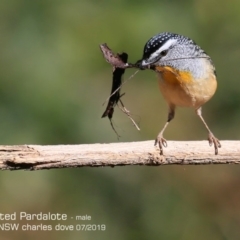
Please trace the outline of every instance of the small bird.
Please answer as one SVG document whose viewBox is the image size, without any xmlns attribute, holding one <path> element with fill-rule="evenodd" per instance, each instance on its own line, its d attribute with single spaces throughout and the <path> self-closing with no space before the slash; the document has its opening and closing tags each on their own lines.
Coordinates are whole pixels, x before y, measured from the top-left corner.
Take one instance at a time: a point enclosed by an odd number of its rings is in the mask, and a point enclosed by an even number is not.
<svg viewBox="0 0 240 240">
<path fill-rule="evenodd" d="M 217 88 L 216 72 L 212 61 L 205 51 L 189 38 L 178 34 L 167 32 L 163 32 L 149 39 L 144 48 L 142 59 L 138 61 L 139 67 L 141 69 L 151 69 L 157 72 L 160 90 L 169 107 L 167 122 L 159 133 L 155 141 L 155 146 L 158 145 L 160 149 L 160 154 L 163 155 L 163 147 L 167 147 L 167 141 L 163 137 L 164 130 L 166 129 L 170 121 L 174 118 L 176 106 L 193 108 L 205 126 L 208 132 L 208 140 L 210 146 L 214 145 L 216 155 L 218 154 L 218 150 L 221 146 L 219 140 L 215 137 L 206 123 L 202 115 L 202 107 L 214 94 Z"/>
</svg>

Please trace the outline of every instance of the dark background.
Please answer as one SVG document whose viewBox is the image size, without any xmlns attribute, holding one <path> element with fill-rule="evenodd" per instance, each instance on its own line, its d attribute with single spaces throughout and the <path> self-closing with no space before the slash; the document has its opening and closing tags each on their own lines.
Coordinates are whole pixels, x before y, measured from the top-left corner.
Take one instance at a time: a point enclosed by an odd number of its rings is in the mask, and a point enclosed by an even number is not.
<svg viewBox="0 0 240 240">
<path fill-rule="evenodd" d="M 240 74 L 239 60 L 240 56 L 240 2 L 236 0 L 221 2 L 215 0 L 177 1 L 133 1 L 39 0 L 2 0 L 0 6 L 0 144 L 14 145 L 19 144 L 72 144 L 117 142 L 116 136 L 112 130 L 107 119 L 100 118 L 105 108 L 102 104 L 109 94 L 111 83 L 111 66 L 104 61 L 99 49 L 99 44 L 105 42 L 116 52 L 126 51 L 129 55 L 129 61 L 134 62 L 141 58 L 144 45 L 148 39 L 159 32 L 168 31 L 185 35 L 195 40 L 212 58 L 216 66 L 218 79 L 218 89 L 212 100 L 203 107 L 203 114 L 212 131 L 221 140 L 239 140 L 240 98 L 239 78 Z M 240 167 L 232 165 L 223 166 L 180 166 L 96 168 L 66 169 L 34 172 L 26 171 L 3 171 L 0 175 L 0 213 L 11 213 L 15 211 L 65 213 L 71 216 L 88 214 L 92 217 L 91 224 L 107 224 L 106 232 L 47 232 L 35 231 L 1 232 L 1 239 L 90 239 L 140 239 L 190 239 L 240 239 Z M 140 133 L 134 128 L 128 118 L 117 109 L 114 118 L 114 123 L 121 137 L 120 141 L 133 141 L 154 139 L 165 122 L 167 115 L 167 106 L 159 93 L 155 73 L 148 71 L 141 71 L 123 87 L 123 91 L 127 94 L 122 98 L 125 104 L 141 127 Z M 207 135 L 203 125 L 191 109 L 178 109 L 175 118 L 165 133 L 165 137 L 170 140 L 205 140 Z M 136 71 L 131 69 L 126 71 L 125 80 Z M 86 223 L 68 220 L 66 224 Z M 43 222 L 32 221 L 31 224 L 39 224 Z"/>
</svg>

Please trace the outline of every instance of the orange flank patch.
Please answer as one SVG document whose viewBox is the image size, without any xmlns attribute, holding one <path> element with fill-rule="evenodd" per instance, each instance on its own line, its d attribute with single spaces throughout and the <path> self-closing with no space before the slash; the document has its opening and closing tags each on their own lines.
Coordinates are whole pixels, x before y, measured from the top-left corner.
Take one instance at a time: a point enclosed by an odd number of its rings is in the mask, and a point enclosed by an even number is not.
<svg viewBox="0 0 240 240">
<path fill-rule="evenodd" d="M 185 84 L 193 82 L 192 81 L 192 76 L 189 72 L 176 70 L 176 69 L 167 66 L 165 67 L 158 66 L 154 69 L 157 71 L 161 73 L 164 80 L 166 82 L 173 85 L 178 84 L 176 85 L 181 84 L 185 83 Z"/>
</svg>

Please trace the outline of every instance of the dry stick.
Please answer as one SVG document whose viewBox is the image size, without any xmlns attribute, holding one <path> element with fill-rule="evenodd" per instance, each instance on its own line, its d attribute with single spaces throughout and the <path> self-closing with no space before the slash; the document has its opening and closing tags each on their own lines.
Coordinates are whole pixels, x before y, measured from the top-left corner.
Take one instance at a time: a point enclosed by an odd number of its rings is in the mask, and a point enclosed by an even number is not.
<svg viewBox="0 0 240 240">
<path fill-rule="evenodd" d="M 63 145 L 48 146 L 34 145 L 0 146 L 0 169 L 5 170 L 19 170 L 23 169 L 28 170 L 35 170 L 59 168 L 94 167 L 99 167 L 110 166 L 108 167 L 131 165 L 156 166 L 163 165 L 189 165 L 232 164 L 240 164 L 240 141 L 223 141 L 220 143 L 225 147 L 219 150 L 219 155 L 214 155 L 207 141 L 169 141 L 164 156 L 160 156 L 158 148 L 154 148 L 151 139 L 151 141 L 118 143 L 100 144 Z"/>
<path fill-rule="evenodd" d="M 136 122 L 134 121 L 130 114 L 130 111 L 127 109 L 126 108 L 121 100 L 122 99 L 119 100 L 122 106 L 122 107 L 118 105 L 118 106 L 128 117 L 132 122 L 133 124 L 137 129 L 138 130 L 140 131 L 140 129 Z"/>
<path fill-rule="evenodd" d="M 112 93 L 111 94 L 104 102 L 103 105 L 109 100 L 111 96 L 113 96 L 116 92 L 120 90 L 124 84 L 135 76 L 139 71 L 138 69 L 137 71 L 132 74 L 127 80 L 123 81 L 119 87 Z"/>
<path fill-rule="evenodd" d="M 114 107 L 117 105 L 128 117 L 132 122 L 137 129 L 137 130 L 141 130 L 131 116 L 130 113 L 125 107 L 123 103 L 120 98 L 121 98 L 120 91 L 121 87 L 129 80 L 134 77 L 139 70 L 138 70 L 133 74 L 126 80 L 122 83 L 122 77 L 124 73 L 126 68 L 138 67 L 134 64 L 129 64 L 127 63 L 128 55 L 127 53 L 118 54 L 114 54 L 111 49 L 106 45 L 108 44 L 102 44 L 101 43 L 100 48 L 104 56 L 105 60 L 113 66 L 112 87 L 111 93 L 109 97 L 107 98 L 103 104 L 104 105 L 108 100 L 108 104 L 107 107 L 102 116 L 103 117 L 104 117 L 108 116 L 112 128 L 116 134 L 119 140 L 120 135 L 119 135 L 114 127 L 112 122 L 112 118 L 114 111 Z M 119 100 L 122 106 L 122 107 L 118 105 Z"/>
<path fill-rule="evenodd" d="M 118 102 L 121 96 L 120 95 L 120 88 L 122 81 L 122 76 L 124 75 L 125 71 L 125 69 L 113 66 L 112 81 L 111 95 L 110 96 L 107 100 L 108 100 L 108 104 L 106 109 L 102 116 L 103 117 L 109 116 L 107 117 L 110 119 L 111 119 L 113 115 L 114 111 L 114 108 Z M 120 54 L 117 54 L 117 57 L 123 61 L 124 63 L 127 62 L 128 56 L 128 54 L 124 53 Z"/>
<path fill-rule="evenodd" d="M 106 43 L 100 45 L 100 48 L 106 61 L 112 65 L 113 67 L 113 73 L 118 69 L 123 69 L 125 70 L 127 68 L 138 68 L 136 64 L 127 63 L 128 54 L 126 53 L 118 54 L 114 54 L 110 48 L 108 47 Z M 115 89 L 108 98 L 104 101 L 103 105 L 115 94 L 118 92 L 123 85 L 124 84 L 129 80 L 134 77 L 138 70 L 136 72 L 129 77 L 130 78 L 124 81 L 124 82 L 120 84 L 120 86 Z M 124 73 L 124 71 L 123 71 L 118 74 L 118 81 L 121 82 L 121 78 Z"/>
<path fill-rule="evenodd" d="M 111 118 L 109 118 L 111 126 L 113 130 L 117 136 L 118 141 L 119 140 L 121 136 L 119 135 L 114 126 Z"/>
</svg>

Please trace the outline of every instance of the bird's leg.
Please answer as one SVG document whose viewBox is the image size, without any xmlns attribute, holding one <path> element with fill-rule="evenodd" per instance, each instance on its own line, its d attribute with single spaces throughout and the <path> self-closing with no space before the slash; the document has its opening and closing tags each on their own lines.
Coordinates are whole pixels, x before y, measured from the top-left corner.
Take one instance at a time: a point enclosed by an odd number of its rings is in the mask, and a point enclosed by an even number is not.
<svg viewBox="0 0 240 240">
<path fill-rule="evenodd" d="M 201 107 L 197 109 L 196 110 L 197 115 L 198 115 L 208 131 L 209 135 L 208 136 L 209 145 L 212 146 L 213 143 L 214 145 L 215 151 L 215 155 L 219 154 L 218 153 L 218 148 L 222 147 L 221 146 L 220 142 L 213 134 L 206 123 L 202 116 L 202 111 Z"/>
<path fill-rule="evenodd" d="M 166 139 L 163 138 L 163 134 L 169 123 L 174 117 L 175 113 L 175 106 L 173 105 L 169 105 L 169 110 L 167 122 L 165 124 L 163 128 L 159 133 L 155 141 L 155 146 L 158 145 L 160 150 L 160 155 L 163 155 L 163 146 L 166 147 L 167 147 L 167 143 Z"/>
</svg>

